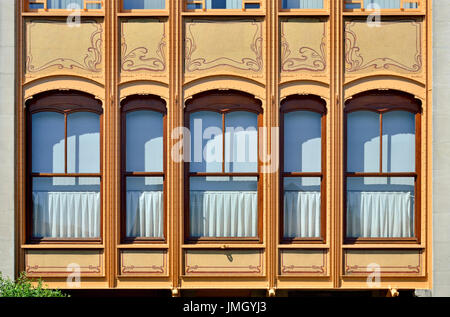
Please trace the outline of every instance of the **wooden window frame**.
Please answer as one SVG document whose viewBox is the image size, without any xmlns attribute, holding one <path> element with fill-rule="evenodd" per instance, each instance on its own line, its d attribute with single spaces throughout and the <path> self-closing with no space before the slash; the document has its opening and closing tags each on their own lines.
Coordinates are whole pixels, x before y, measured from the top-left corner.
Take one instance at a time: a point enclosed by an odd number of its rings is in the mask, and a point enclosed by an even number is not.
<svg viewBox="0 0 450 317">
<path fill-rule="evenodd" d="M 121 16 L 168 16 L 169 14 L 171 1 L 169 0 L 165 0 L 165 8 L 163 9 L 130 9 L 128 10 L 124 9 L 124 1 L 127 1 L 125 0 L 119 0 L 119 7 L 118 11 L 119 11 L 118 15 Z"/>
<path fill-rule="evenodd" d="M 182 11 L 184 15 L 191 15 L 189 14 L 198 15 L 198 14 L 205 15 L 264 15 L 266 10 L 266 5 L 264 0 L 242 0 L 242 9 L 206 9 L 206 0 L 179 0 L 183 2 Z M 187 8 L 189 4 L 202 4 L 202 9 L 189 9 Z M 260 4 L 260 8 L 256 9 L 246 9 L 245 6 L 247 4 Z"/>
<path fill-rule="evenodd" d="M 327 115 L 326 102 L 318 96 L 314 95 L 291 95 L 281 101 L 280 112 L 280 175 L 279 180 L 280 184 L 279 189 L 279 215 L 280 219 L 279 226 L 279 235 L 280 243 L 284 244 L 307 243 L 314 243 L 325 244 L 327 235 L 326 230 L 326 167 L 326 115 Z M 292 238 L 288 238 L 284 237 L 284 177 L 312 177 L 316 178 L 320 177 L 321 211 L 321 237 L 303 238 L 298 237 Z M 284 148 L 285 141 L 284 136 L 284 116 L 288 113 L 298 111 L 313 112 L 321 115 L 321 172 L 284 172 L 284 159 L 285 155 Z"/>
<path fill-rule="evenodd" d="M 421 240 L 421 179 L 422 175 L 421 170 L 421 124 L 422 114 L 421 101 L 413 97 L 414 96 L 404 92 L 392 90 L 372 90 L 357 94 L 345 102 L 344 115 L 344 158 L 343 162 L 344 174 L 344 183 L 343 234 L 344 244 L 373 243 L 381 244 L 384 243 L 392 244 L 399 243 L 409 243 L 420 244 Z M 359 237 L 347 237 L 347 177 L 414 177 L 415 181 L 414 186 L 414 237 L 408 237 L 404 238 L 400 237 L 389 238 L 383 237 L 379 238 Z M 415 115 L 415 172 L 382 172 L 382 114 L 394 111 L 402 111 L 409 112 Z M 369 111 L 374 112 L 380 115 L 380 172 L 347 172 L 348 136 L 348 114 L 358 111 Z"/>
<path fill-rule="evenodd" d="M 73 10 L 61 9 L 51 9 L 47 8 L 47 0 L 24 0 L 23 13 L 45 15 L 69 15 L 73 13 Z M 105 1 L 109 0 L 83 0 L 84 7 L 80 9 L 80 14 L 83 15 L 99 15 L 97 14 L 103 15 L 105 11 Z M 87 9 L 87 4 L 95 4 L 97 3 L 101 4 L 101 9 Z M 45 8 L 41 9 L 30 9 L 30 4 L 35 4 L 43 4 Z"/>
<path fill-rule="evenodd" d="M 101 101 L 96 99 L 90 94 L 73 90 L 64 91 L 54 90 L 37 94 L 31 99 L 26 102 L 27 111 L 26 112 L 26 170 L 26 195 L 27 199 L 25 216 L 26 222 L 26 241 L 32 244 L 49 243 L 66 243 L 101 244 L 103 240 L 103 153 L 103 110 Z M 39 238 L 32 236 L 33 207 L 32 194 L 32 182 L 35 177 L 94 177 L 100 179 L 100 238 L 51 238 L 47 237 Z M 32 173 L 32 115 L 41 112 L 55 112 L 65 115 L 65 151 L 64 155 L 65 165 L 65 173 Z M 99 173 L 67 173 L 67 119 L 69 115 L 78 112 L 87 112 L 94 113 L 99 115 L 100 130 L 100 160 Z"/>
<path fill-rule="evenodd" d="M 224 172 L 225 160 L 225 142 L 222 142 L 223 151 L 222 166 L 222 172 L 215 173 L 201 172 L 190 172 L 190 162 L 184 162 L 184 239 L 187 244 L 204 243 L 218 243 L 222 242 L 231 243 L 263 243 L 263 187 L 261 173 L 261 161 L 258 154 L 258 171 L 247 173 L 230 173 Z M 217 177 L 223 176 L 254 177 L 258 178 L 257 185 L 258 216 L 257 237 L 190 237 L 190 177 L 206 177 L 208 176 Z M 186 102 L 184 121 L 186 128 L 190 129 L 190 114 L 195 112 L 206 111 L 220 113 L 222 116 L 222 136 L 224 141 L 225 135 L 225 115 L 232 112 L 243 111 L 257 114 L 257 119 L 258 129 L 263 126 L 263 110 L 261 101 L 257 99 L 252 95 L 242 92 L 234 90 L 215 90 L 197 94 Z M 259 148 L 259 134 L 258 136 L 258 150 Z"/>
<path fill-rule="evenodd" d="M 121 192 L 120 215 L 121 224 L 120 225 L 120 241 L 125 244 L 138 243 L 165 243 L 167 240 L 167 227 L 168 223 L 167 210 L 167 179 L 166 175 L 167 167 L 166 133 L 167 125 L 167 115 L 166 102 L 158 96 L 152 95 L 131 95 L 121 101 L 121 181 Z M 126 179 L 129 177 L 163 177 L 163 238 L 139 237 L 127 237 L 126 234 Z M 127 155 L 126 144 L 126 114 L 137 111 L 153 111 L 163 114 L 163 172 L 134 172 L 126 170 L 126 159 Z"/>
<path fill-rule="evenodd" d="M 392 9 L 380 9 L 380 14 L 383 15 L 425 15 L 426 0 L 400 0 L 400 8 Z M 345 9 L 346 4 L 351 4 L 351 1 L 357 2 L 358 0 L 339 0 L 343 2 L 343 11 L 344 15 L 373 15 L 375 11 L 374 9 L 368 9 L 364 8 L 364 0 L 360 0 L 361 8 L 355 9 Z M 402 8 L 403 4 L 412 3 L 418 1 L 418 8 L 414 9 Z"/>
<path fill-rule="evenodd" d="M 302 15 L 300 16 L 307 15 L 318 16 L 325 15 L 329 15 L 330 13 L 330 0 L 323 0 L 323 8 L 321 9 L 305 9 L 295 8 L 287 9 L 283 8 L 283 0 L 278 0 L 279 12 L 280 15 Z"/>
</svg>

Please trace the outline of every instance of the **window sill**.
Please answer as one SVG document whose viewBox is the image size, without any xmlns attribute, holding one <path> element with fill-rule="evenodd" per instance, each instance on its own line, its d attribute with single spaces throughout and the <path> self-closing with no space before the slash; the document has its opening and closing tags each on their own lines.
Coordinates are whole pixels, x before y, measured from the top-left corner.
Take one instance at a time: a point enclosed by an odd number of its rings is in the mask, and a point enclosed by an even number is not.
<svg viewBox="0 0 450 317">
<path fill-rule="evenodd" d="M 56 244 L 57 243 L 41 243 L 37 244 L 27 244 L 21 245 L 21 249 L 104 249 L 105 247 L 102 243 L 97 244 L 91 244 L 69 243 L 63 243 L 65 244 L 60 243 Z"/>
</svg>

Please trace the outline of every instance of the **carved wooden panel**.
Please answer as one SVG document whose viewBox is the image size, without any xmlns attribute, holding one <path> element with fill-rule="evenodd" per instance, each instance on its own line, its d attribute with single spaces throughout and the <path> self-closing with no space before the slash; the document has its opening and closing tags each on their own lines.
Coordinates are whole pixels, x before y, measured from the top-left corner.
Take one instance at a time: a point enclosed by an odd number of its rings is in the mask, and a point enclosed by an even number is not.
<svg viewBox="0 0 450 317">
<path fill-rule="evenodd" d="M 380 250 L 356 249 L 349 249 L 344 251 L 344 263 L 345 275 L 365 275 L 372 274 L 375 272 L 380 272 L 382 276 L 415 275 L 422 275 L 425 270 L 424 269 L 422 250 L 390 250 L 386 249 Z"/>
<path fill-rule="evenodd" d="M 101 22 L 92 19 L 83 19 L 78 27 L 68 25 L 65 20 L 36 20 L 30 19 L 25 22 L 25 30 L 26 34 L 25 43 L 26 58 L 25 63 L 25 71 L 27 79 L 49 75 L 72 74 L 98 78 L 103 76 L 103 65 L 104 61 L 103 50 L 103 27 Z"/>
<path fill-rule="evenodd" d="M 167 72 L 168 68 L 167 63 L 167 24 L 165 20 L 151 19 L 125 19 L 121 21 L 121 56 L 120 60 L 121 80 L 132 79 L 149 78 L 167 76 Z"/>
<path fill-rule="evenodd" d="M 136 276 L 141 275 L 150 276 L 167 275 L 167 250 L 121 250 L 120 253 L 120 275 L 125 276 Z"/>
<path fill-rule="evenodd" d="M 219 20 L 214 21 L 208 20 L 192 20 L 185 23 L 185 73 L 186 78 L 199 77 L 212 74 L 231 74 L 235 73 L 248 75 L 248 77 L 261 78 L 264 72 L 264 58 L 263 23 L 258 20 L 233 20 L 229 21 Z"/>
<path fill-rule="evenodd" d="M 327 259 L 328 253 L 327 249 L 280 249 L 280 260 L 279 275 L 327 275 L 328 269 L 328 261 Z"/>
<path fill-rule="evenodd" d="M 328 45 L 329 41 L 328 30 L 328 25 L 326 21 L 322 19 L 308 18 L 289 18 L 281 21 L 280 26 L 280 69 L 282 77 L 297 77 L 302 78 L 311 76 L 314 77 L 321 77 L 326 76 L 326 72 L 328 67 Z"/>
<path fill-rule="evenodd" d="M 262 250 L 186 250 L 184 254 L 185 268 L 185 274 L 188 275 L 242 275 L 261 275 L 264 273 L 263 254 Z"/>
<path fill-rule="evenodd" d="M 412 77 L 416 79 L 422 80 L 424 75 L 423 63 L 425 47 L 423 41 L 424 36 L 422 28 L 422 21 L 409 19 L 407 20 L 386 20 L 380 21 L 378 27 L 374 24 L 370 24 L 365 20 L 350 20 L 345 22 L 345 68 L 346 80 L 369 75 L 386 74 L 401 74 L 406 77 Z"/>
<path fill-rule="evenodd" d="M 25 254 L 25 270 L 28 276 L 66 276 L 79 270 L 82 276 L 103 276 L 103 250 L 27 250 Z"/>
</svg>

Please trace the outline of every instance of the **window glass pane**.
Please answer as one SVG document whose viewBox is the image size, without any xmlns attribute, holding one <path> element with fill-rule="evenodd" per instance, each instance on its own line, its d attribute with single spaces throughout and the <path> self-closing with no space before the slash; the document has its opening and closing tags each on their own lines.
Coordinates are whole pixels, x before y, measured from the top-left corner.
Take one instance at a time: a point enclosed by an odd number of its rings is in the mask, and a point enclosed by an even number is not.
<svg viewBox="0 0 450 317">
<path fill-rule="evenodd" d="M 222 172 L 223 150 L 222 121 L 222 115 L 219 113 L 207 111 L 202 111 L 200 112 L 195 112 L 190 114 L 191 152 L 190 172 Z"/>
<path fill-rule="evenodd" d="M 242 0 L 206 0 L 206 5 L 207 9 L 241 9 L 242 7 Z"/>
<path fill-rule="evenodd" d="M 415 172 L 415 115 L 409 112 L 403 111 L 393 111 L 383 114 L 383 172 Z"/>
<path fill-rule="evenodd" d="M 225 172 L 258 172 L 258 122 L 257 124 L 258 118 L 257 114 L 249 112 L 239 111 L 226 114 L 225 119 Z"/>
<path fill-rule="evenodd" d="M 39 238 L 96 238 L 100 237 L 100 178 L 64 178 L 34 178 L 32 186 L 33 213 L 32 236 Z"/>
<path fill-rule="evenodd" d="M 65 133 L 65 122 L 64 115 L 56 112 L 40 112 L 32 115 L 32 171 L 40 173 L 64 173 Z"/>
<path fill-rule="evenodd" d="M 236 178 L 214 177 L 201 178 L 193 176 L 190 180 L 190 233 L 191 237 L 257 237 L 258 219 L 258 200 L 257 187 L 258 181 L 256 177 L 236 180 Z"/>
<path fill-rule="evenodd" d="M 164 206 L 163 177 L 128 177 L 126 180 L 126 237 L 164 238 Z"/>
<path fill-rule="evenodd" d="M 283 0 L 282 3 L 282 8 L 285 9 L 323 9 L 323 1 L 325 0 Z"/>
<path fill-rule="evenodd" d="M 163 114 L 158 112 L 144 110 L 146 111 L 134 111 L 126 114 L 126 170 L 138 172 L 163 172 Z"/>
<path fill-rule="evenodd" d="M 68 115 L 67 132 L 67 156 L 68 173 L 100 173 L 100 117 L 98 114 L 87 112 L 79 112 Z"/>
<path fill-rule="evenodd" d="M 206 9 L 242 9 L 242 0 L 206 0 Z M 187 0 L 187 9 L 191 10 L 196 9 L 202 9 L 202 4 L 200 3 L 189 3 L 190 0 Z M 251 8 L 255 8 L 254 4 L 249 6 L 251 7 L 245 7 L 250 9 Z M 257 8 L 259 8 L 259 5 L 257 5 Z"/>
<path fill-rule="evenodd" d="M 396 178 L 352 178 L 347 178 L 347 237 L 393 238 L 406 237 L 414 237 L 414 178 L 410 177 Z"/>
<path fill-rule="evenodd" d="M 387 9 L 397 9 L 401 8 L 401 0 L 364 0 L 364 7 L 367 8 L 371 8 L 378 9 L 376 8 Z M 417 3 L 405 3 L 402 7 L 406 9 L 417 8 Z"/>
<path fill-rule="evenodd" d="M 260 4 L 256 3 L 246 3 L 245 5 L 245 9 L 260 9 Z"/>
<path fill-rule="evenodd" d="M 44 4 L 42 3 L 32 3 L 30 1 L 29 5 L 29 9 L 31 10 L 36 9 L 44 9 Z"/>
<path fill-rule="evenodd" d="M 284 172 L 321 172 L 321 115 L 317 113 L 306 111 L 297 111 L 284 114 Z"/>
<path fill-rule="evenodd" d="M 165 9 L 165 1 L 167 0 L 124 0 L 123 3 L 123 9 L 127 10 L 136 9 Z"/>
<path fill-rule="evenodd" d="M 380 135 L 379 114 L 368 111 L 359 111 L 348 114 L 347 129 L 347 172 L 380 172 Z"/>
<path fill-rule="evenodd" d="M 84 0 L 47 0 L 47 5 L 48 9 L 61 9 L 76 10 L 80 10 L 84 9 Z M 101 4 L 99 3 L 89 3 L 91 4 L 87 4 L 87 9 L 101 9 Z"/>
<path fill-rule="evenodd" d="M 320 237 L 321 233 L 321 205 L 320 178 L 316 177 L 308 178 L 297 178 L 286 177 L 283 182 L 284 186 L 283 208 L 284 216 L 284 238 L 307 238 Z"/>
</svg>

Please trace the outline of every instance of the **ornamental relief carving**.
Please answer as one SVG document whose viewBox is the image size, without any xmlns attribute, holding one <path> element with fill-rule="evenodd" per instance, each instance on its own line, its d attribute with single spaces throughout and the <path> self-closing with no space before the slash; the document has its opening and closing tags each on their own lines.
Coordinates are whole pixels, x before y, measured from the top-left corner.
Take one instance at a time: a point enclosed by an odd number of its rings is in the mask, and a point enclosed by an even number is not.
<svg viewBox="0 0 450 317">
<path fill-rule="evenodd" d="M 281 57 L 281 72 L 298 72 L 302 71 L 313 72 L 319 72 L 324 71 L 327 67 L 327 24 L 321 20 L 303 19 L 291 19 L 281 22 Z"/>
<path fill-rule="evenodd" d="M 422 69 L 422 36 L 421 23 L 415 20 L 391 21 L 381 21 L 381 27 L 369 27 L 365 20 L 354 20 L 346 22 L 345 29 L 345 67 L 346 73 L 352 73 L 376 71 L 411 73 L 419 73 Z"/>
<path fill-rule="evenodd" d="M 246 71 L 254 73 L 260 73 L 263 69 L 263 50 L 262 23 L 254 20 L 250 21 L 207 21 L 206 20 L 187 22 L 185 26 L 185 71 L 189 73 L 200 71 L 208 71 L 217 68 L 228 68 L 240 71 Z"/>
<path fill-rule="evenodd" d="M 121 27 L 121 72 L 166 72 L 166 45 L 167 47 L 166 36 L 165 23 L 161 21 L 153 19 L 135 20 L 124 20 Z"/>
<path fill-rule="evenodd" d="M 80 71 L 94 74 L 102 73 L 103 52 L 102 50 L 103 40 L 103 29 L 101 24 L 94 20 L 83 20 L 80 27 L 71 27 L 67 26 L 66 21 L 58 20 L 31 20 L 26 23 L 26 62 L 25 69 L 27 74 L 29 75 L 44 71 L 55 72 L 66 70 L 78 72 Z"/>
</svg>

